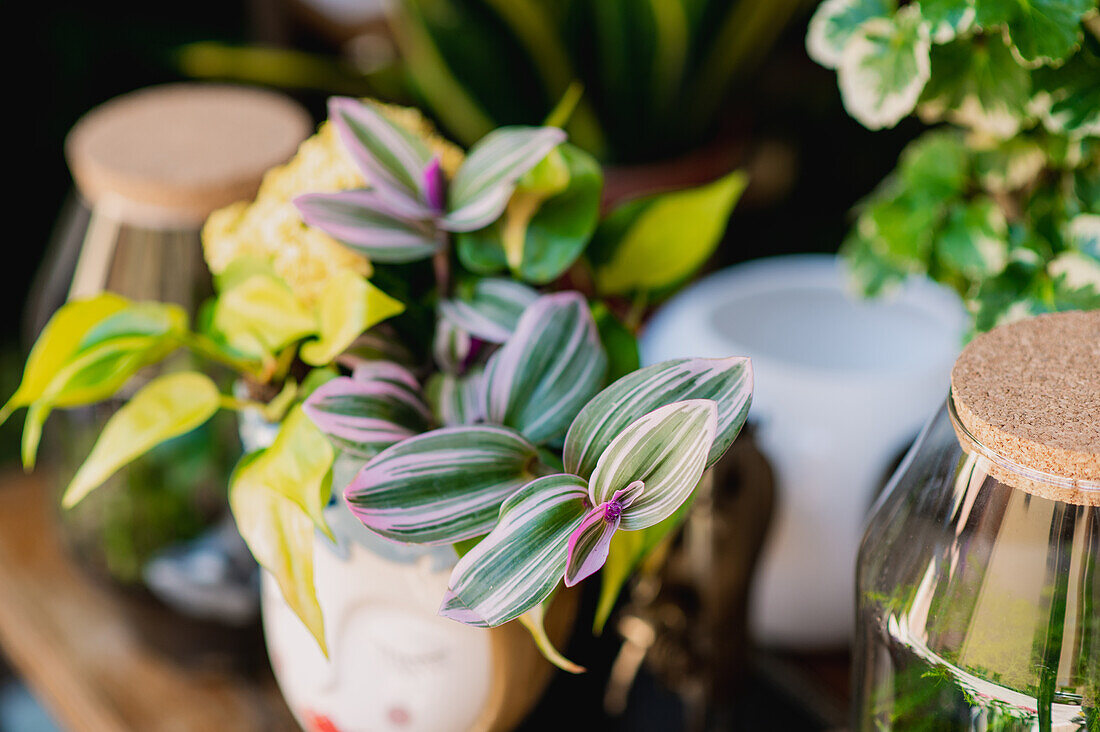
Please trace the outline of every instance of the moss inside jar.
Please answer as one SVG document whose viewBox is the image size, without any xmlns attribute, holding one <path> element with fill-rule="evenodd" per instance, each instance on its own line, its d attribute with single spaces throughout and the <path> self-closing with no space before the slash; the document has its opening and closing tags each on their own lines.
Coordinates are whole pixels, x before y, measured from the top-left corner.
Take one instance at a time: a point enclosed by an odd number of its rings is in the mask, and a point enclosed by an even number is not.
<svg viewBox="0 0 1100 732">
<path fill-rule="evenodd" d="M 861 549 L 858 572 L 859 617 L 856 656 L 856 728 L 860 730 L 1100 730 L 1100 311 L 1042 316 L 993 330 L 970 343 L 954 366 L 951 397 L 918 440 L 875 509 Z"/>
</svg>

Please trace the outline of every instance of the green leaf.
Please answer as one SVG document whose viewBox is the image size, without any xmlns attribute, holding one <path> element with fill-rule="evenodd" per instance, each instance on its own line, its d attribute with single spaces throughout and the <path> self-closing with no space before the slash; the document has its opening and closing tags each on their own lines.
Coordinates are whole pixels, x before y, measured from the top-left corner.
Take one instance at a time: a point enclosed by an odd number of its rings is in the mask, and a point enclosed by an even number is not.
<svg viewBox="0 0 1100 732">
<path fill-rule="evenodd" d="M 1001 210 L 993 200 L 986 197 L 979 197 L 966 204 L 957 205 L 951 212 L 946 225 L 936 241 L 936 252 L 943 263 L 971 279 L 980 280 L 1001 273 L 1008 263 L 1009 245 L 1007 237 L 1007 223 Z"/>
<path fill-rule="evenodd" d="M 708 465 L 717 461 L 733 441 L 744 423 L 751 403 L 753 380 L 752 365 L 746 357 L 732 357 L 725 359 L 676 359 L 648 366 L 618 379 L 588 402 L 570 426 L 564 446 L 564 463 L 566 471 L 585 477 L 591 476 L 599 460 L 612 441 L 633 422 L 663 406 L 684 400 L 707 399 L 718 404 L 718 432 L 707 459 Z"/>
<path fill-rule="evenodd" d="M 253 457 L 243 475 L 250 482 L 258 483 L 289 500 L 324 534 L 335 541 L 322 512 L 331 498 L 331 469 L 335 456 L 333 449 L 324 435 L 303 412 L 301 407 L 295 407 L 283 422 L 272 445 Z"/>
<path fill-rule="evenodd" d="M 1032 102 L 1047 130 L 1055 134 L 1100 137 L 1100 82 L 1100 56 L 1091 48 L 1086 46 L 1060 67 L 1044 67 L 1036 70 L 1032 76 L 1037 93 Z"/>
<path fill-rule="evenodd" d="M 969 182 L 969 160 L 970 152 L 960 134 L 955 131 L 934 130 L 923 135 L 905 148 L 899 159 L 899 173 L 909 195 L 936 203 L 961 195 Z"/>
<path fill-rule="evenodd" d="M 945 118 L 957 124 L 1004 139 L 1013 137 L 1029 117 L 1028 106 L 1031 95 L 1031 79 L 1027 70 L 1019 65 L 1001 35 L 992 35 L 979 44 L 967 39 L 934 48 L 931 54 L 931 77 L 920 99 L 922 118 Z"/>
<path fill-rule="evenodd" d="M 845 241 L 841 249 L 846 267 L 846 280 L 849 288 L 864 297 L 876 297 L 894 290 L 903 284 L 909 273 L 907 269 L 898 266 L 888 258 L 882 257 L 871 243 L 854 231 Z"/>
<path fill-rule="evenodd" d="M 971 28 L 976 18 L 976 0 L 919 0 L 920 14 L 929 25 L 931 38 L 935 43 L 940 44 L 948 43 Z"/>
<path fill-rule="evenodd" d="M 809 55 L 813 60 L 825 67 L 835 69 L 840 62 L 843 50 L 847 42 L 864 22 L 872 18 L 889 18 L 894 12 L 897 3 L 892 0 L 825 0 L 817 8 L 809 23 L 806 40 L 806 48 Z"/>
<path fill-rule="evenodd" d="M 121 468 L 160 443 L 188 432 L 206 422 L 218 409 L 220 396 L 216 385 L 205 375 L 193 372 L 181 372 L 160 376 L 142 388 L 108 420 L 88 457 L 78 471 L 66 490 L 62 499 L 63 506 L 69 509 Z"/>
<path fill-rule="evenodd" d="M 554 596 L 552 595 L 545 600 L 526 612 L 517 619 L 529 632 L 538 649 L 547 660 L 558 668 L 568 673 L 577 674 L 584 673 L 587 669 L 567 659 L 555 646 L 545 630 L 545 614 Z"/>
<path fill-rule="evenodd" d="M 285 600 L 313 636 L 324 654 L 328 654 L 321 611 L 316 595 L 313 576 L 314 523 L 298 504 L 268 484 L 269 467 L 253 467 L 267 452 L 261 452 L 243 457 L 230 480 L 229 502 L 238 528 L 256 561 L 276 579 Z"/>
<path fill-rule="evenodd" d="M 640 368 L 640 359 L 637 338 L 602 302 L 592 304 L 592 312 L 603 348 L 608 356 L 608 368 L 606 381 L 614 381 Z"/>
<path fill-rule="evenodd" d="M 720 241 L 733 207 L 748 183 L 747 174 L 736 171 L 702 187 L 660 194 L 646 199 L 644 203 L 632 202 L 611 213 L 597 233 L 606 260 L 596 266 L 595 276 L 598 289 L 605 294 L 620 294 L 666 288 L 685 280 L 707 261 Z"/>
<path fill-rule="evenodd" d="M 567 185 L 559 190 L 522 182 L 510 200 L 501 219 L 489 227 L 457 237 L 457 250 L 460 259 L 467 268 L 480 274 L 493 274 L 507 268 L 525 281 L 541 284 L 554 280 L 567 270 L 583 251 L 596 227 L 603 179 L 601 168 L 594 158 L 572 145 L 563 144 L 535 168 L 535 172 L 558 153 L 566 169 Z"/>
<path fill-rule="evenodd" d="M 1079 214 L 1067 223 L 1067 239 L 1074 248 L 1100 262 L 1100 214 Z"/>
<path fill-rule="evenodd" d="M 892 19 L 873 18 L 862 24 L 845 45 L 838 67 L 838 80 L 844 106 L 855 119 L 869 129 L 891 128 L 912 111 L 930 75 L 930 42 L 927 25 L 921 20 L 918 4 L 902 7 Z"/>
<path fill-rule="evenodd" d="M 1016 56 L 1023 62 L 1031 66 L 1056 63 L 1065 59 L 1078 47 L 1082 34 L 1080 23 L 1082 16 L 1096 7 L 1095 0 L 979 0 L 977 7 L 977 23 L 983 27 L 1005 24 Z"/>
<path fill-rule="evenodd" d="M 598 506 L 612 500 L 617 491 L 624 490 L 637 480 L 645 485 L 637 499 L 622 509 L 620 529 L 635 530 L 648 528 L 672 516 L 691 494 L 701 478 L 718 431 L 718 405 L 710 399 L 693 399 L 665 405 L 634 421 L 615 437 L 600 457 L 589 483 L 589 493 L 593 505 Z"/>
<path fill-rule="evenodd" d="M 13 410 L 30 404 L 39 398 L 60 369 L 76 351 L 85 334 L 100 321 L 124 308 L 129 304 L 127 300 L 114 294 L 105 293 L 86 299 L 76 300 L 61 307 L 50 319 L 36 341 L 27 360 L 21 383 L 0 412 L 0 423 L 6 420 Z"/>
<path fill-rule="evenodd" d="M 321 366 L 330 363 L 354 342 L 357 337 L 373 325 L 403 312 L 405 305 L 386 294 L 359 275 L 349 270 L 343 270 L 329 278 L 315 306 L 317 340 L 304 344 L 301 349 L 301 357 L 308 365 Z"/>
<path fill-rule="evenodd" d="M 501 506 L 499 521 L 490 533 L 458 561 L 449 580 L 449 590 L 440 609 L 441 615 L 475 627 L 495 627 L 514 619 L 533 609 L 550 595 L 562 579 L 565 568 L 569 536 L 580 524 L 586 509 L 586 481 L 574 475 L 558 474 L 535 479 L 516 492 Z"/>
<path fill-rule="evenodd" d="M 213 314 L 213 326 L 232 348 L 249 355 L 270 356 L 290 344 L 316 332 L 317 323 L 313 315 L 299 301 L 285 282 L 271 275 L 253 274 L 218 296 Z"/>
<path fill-rule="evenodd" d="M 899 196 L 876 202 L 861 215 L 858 225 L 859 235 L 870 241 L 877 252 L 896 267 L 910 271 L 918 271 L 925 267 L 932 249 L 934 233 L 944 214 L 944 204 L 906 193 Z"/>
</svg>

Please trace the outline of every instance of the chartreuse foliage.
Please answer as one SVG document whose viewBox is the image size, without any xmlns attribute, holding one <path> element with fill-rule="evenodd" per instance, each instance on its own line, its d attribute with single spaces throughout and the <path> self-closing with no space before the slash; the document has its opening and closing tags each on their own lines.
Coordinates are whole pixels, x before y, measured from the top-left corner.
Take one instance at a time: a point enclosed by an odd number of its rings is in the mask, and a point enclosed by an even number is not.
<svg viewBox="0 0 1100 732">
<path fill-rule="evenodd" d="M 858 208 L 859 219 L 844 246 L 856 289 L 871 295 L 884 291 L 914 273 L 924 273 L 954 288 L 965 301 L 978 331 L 1007 320 L 1054 310 L 1100 308 L 1100 258 L 1095 247 L 1100 213 L 1100 22 L 1096 0 L 931 0 L 901 4 L 891 0 L 825 0 L 811 21 L 806 47 L 816 60 L 837 70 L 843 101 L 850 114 L 869 128 L 890 127 L 914 111 L 926 122 L 947 122 L 961 129 L 941 128 L 926 133 L 903 152 L 897 170 Z"/>
<path fill-rule="evenodd" d="M 456 163 L 452 150 L 373 102 L 334 98 L 329 125 L 301 150 L 323 149 L 323 163 L 298 159 L 270 177 L 288 221 L 257 228 L 218 259 L 215 296 L 192 325 L 179 307 L 106 295 L 69 303 L 54 316 L 31 353 L 22 384 L 2 412 L 28 407 L 25 450 L 29 466 L 49 410 L 126 396 L 71 484 L 63 503 L 73 505 L 139 455 L 206 422 L 219 408 L 253 412 L 279 426 L 272 445 L 243 457 L 230 479 L 228 499 L 241 533 L 259 563 L 274 576 L 287 602 L 325 651 L 325 629 L 313 585 L 313 550 L 318 533 L 331 539 L 325 512 L 349 509 L 366 527 L 395 542 L 457 545 L 465 554 L 455 569 L 441 613 L 473 625 L 492 626 L 520 617 L 548 658 L 564 668 L 579 670 L 551 647 L 541 624 L 547 601 L 561 581 L 572 586 L 611 560 L 615 569 L 605 580 L 603 618 L 634 565 L 680 521 L 704 470 L 726 450 L 744 421 L 751 394 L 751 374 L 746 359 L 669 362 L 638 371 L 637 317 L 620 318 L 622 302 L 537 289 L 577 268 L 595 275 L 596 295 L 635 296 L 665 292 L 694 273 L 715 248 L 746 178 L 736 172 L 704 187 L 631 201 L 599 222 L 602 173 L 592 156 L 568 144 L 558 127 L 504 127 L 486 134 Z M 127 383 L 142 369 L 180 350 L 236 370 L 246 388 L 231 395 L 197 371 L 164 371 L 133 393 Z M 340 503 L 331 503 L 336 458 L 362 463 Z M 321 181 L 315 194 L 293 176 L 306 174 Z M 360 181 L 361 187 L 344 191 L 334 181 Z M 639 541 L 615 542 L 627 533 Z"/>
</svg>

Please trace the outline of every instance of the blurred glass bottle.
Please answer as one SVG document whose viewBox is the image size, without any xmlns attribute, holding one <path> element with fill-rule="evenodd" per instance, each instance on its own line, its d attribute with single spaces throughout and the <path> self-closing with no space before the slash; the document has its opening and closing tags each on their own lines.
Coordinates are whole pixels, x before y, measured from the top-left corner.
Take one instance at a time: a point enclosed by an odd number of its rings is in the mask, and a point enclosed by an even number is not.
<svg viewBox="0 0 1100 732">
<path fill-rule="evenodd" d="M 77 188 L 64 207 L 28 304 L 26 330 L 28 341 L 36 337 L 54 311 L 68 300 L 110 291 L 134 299 L 178 303 L 193 316 L 212 291 L 210 275 L 203 260 L 199 231 L 207 215 L 216 208 L 253 196 L 265 170 L 288 159 L 313 128 L 310 117 L 299 105 L 284 96 L 257 89 L 207 84 L 173 84 L 139 90 L 106 102 L 81 118 L 66 139 L 65 154 Z M 195 535 L 224 509 L 226 478 L 239 453 L 232 421 L 214 419 L 209 425 L 169 442 L 120 473 L 64 517 L 65 533 L 85 562 L 124 583 L 138 582 L 144 561 L 160 547 Z M 117 399 L 94 407 L 55 413 L 47 427 L 43 461 L 62 488 L 89 452 L 107 417 L 153 374 L 143 373 L 129 383 Z M 187 367 L 187 354 L 166 368 Z"/>
</svg>

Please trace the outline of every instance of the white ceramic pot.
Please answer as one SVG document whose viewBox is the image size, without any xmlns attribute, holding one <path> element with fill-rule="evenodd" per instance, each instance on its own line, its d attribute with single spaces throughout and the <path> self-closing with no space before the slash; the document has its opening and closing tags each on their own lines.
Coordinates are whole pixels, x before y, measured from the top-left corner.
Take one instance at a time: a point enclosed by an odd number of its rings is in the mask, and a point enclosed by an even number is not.
<svg viewBox="0 0 1100 732">
<path fill-rule="evenodd" d="M 451 731 L 511 729 L 539 698 L 553 668 L 540 655 L 525 630 L 515 622 L 493 630 L 475 629 L 436 615 L 457 555 L 450 547 L 417 547 L 387 541 L 364 528 L 350 512 L 337 490 L 335 499 L 324 512 L 338 543 L 334 544 L 318 532 L 314 539 L 314 580 L 324 619 L 329 658 L 324 657 L 310 633 L 286 604 L 274 579 L 263 571 L 261 592 L 264 629 L 271 665 L 289 707 L 306 732 Z M 560 644 L 572 624 L 576 598 L 563 592 L 548 618 L 548 631 Z M 345 486 L 363 461 L 338 458 L 332 485 Z M 249 450 L 269 444 L 274 433 L 244 420 L 241 429 L 261 441 L 243 440 Z"/>
<path fill-rule="evenodd" d="M 760 448 L 772 463 L 777 481 L 777 508 L 752 592 L 750 630 L 760 642 L 796 647 L 827 647 L 848 642 L 853 625 L 855 559 L 867 509 L 891 467 L 947 393 L 951 366 L 960 347 L 966 317 L 956 295 L 926 280 L 914 280 L 893 298 L 859 301 L 846 293 L 840 262 L 828 255 L 794 255 L 754 261 L 711 275 L 678 295 L 657 313 L 642 336 L 641 349 L 645 364 L 676 357 L 751 356 L 754 365 L 755 391 L 750 416 Z"/>
</svg>

